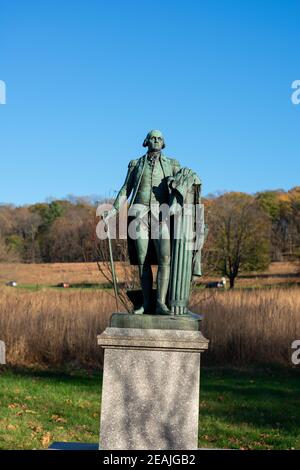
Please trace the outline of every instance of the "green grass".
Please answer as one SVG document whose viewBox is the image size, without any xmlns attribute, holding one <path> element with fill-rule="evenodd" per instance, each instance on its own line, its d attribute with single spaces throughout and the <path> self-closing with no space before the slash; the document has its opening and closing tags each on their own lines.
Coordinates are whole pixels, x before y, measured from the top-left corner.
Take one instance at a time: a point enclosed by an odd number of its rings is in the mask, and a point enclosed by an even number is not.
<svg viewBox="0 0 300 470">
<path fill-rule="evenodd" d="M 300 449 L 300 370 L 280 369 L 271 369 L 250 371 L 209 369 L 203 370 L 201 392 L 200 419 L 200 447 L 232 448 L 239 449 Z"/>
<path fill-rule="evenodd" d="M 271 369 L 267 370 L 243 370 L 204 368 L 202 372 L 200 416 L 200 433 L 199 446 L 214 448 L 271 449 L 300 449 L 299 425 L 300 421 L 300 374 L 298 370 Z M 45 448 L 54 441 L 98 442 L 101 380 L 101 372 L 83 372 L 65 373 L 45 371 L 3 369 L 0 373 L 0 449 L 34 449 Z"/>
<path fill-rule="evenodd" d="M 90 374 L 83 372 L 78 372 L 74 375 L 43 371 L 19 370 L 8 370 L 0 373 L 0 449 L 36 449 L 47 448 L 51 442 L 58 441 L 97 442 L 100 409 L 101 373 Z"/>
</svg>

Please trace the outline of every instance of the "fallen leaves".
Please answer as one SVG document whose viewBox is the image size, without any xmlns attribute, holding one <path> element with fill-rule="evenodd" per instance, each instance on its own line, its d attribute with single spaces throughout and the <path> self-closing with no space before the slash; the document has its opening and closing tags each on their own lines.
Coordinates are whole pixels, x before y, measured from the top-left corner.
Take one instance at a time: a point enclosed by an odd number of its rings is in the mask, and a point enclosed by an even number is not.
<svg viewBox="0 0 300 470">
<path fill-rule="evenodd" d="M 31 422 L 28 423 L 28 428 L 32 430 L 34 434 L 38 433 L 42 433 L 43 432 L 43 428 L 40 424 L 36 424 Z"/>
<path fill-rule="evenodd" d="M 32 414 L 37 414 L 37 412 L 33 410 L 29 409 L 28 409 L 26 404 L 16 403 L 12 403 L 8 405 L 8 408 L 12 410 L 16 410 L 16 416 L 21 416 L 25 413 Z"/>
<path fill-rule="evenodd" d="M 215 442 L 217 439 L 215 437 L 207 435 L 203 435 L 202 438 L 203 439 L 206 441 L 211 442 Z"/>
<path fill-rule="evenodd" d="M 43 446 L 44 447 L 48 447 L 50 443 L 51 437 L 51 436 L 50 432 L 46 432 L 42 437 L 41 442 Z"/>
<path fill-rule="evenodd" d="M 11 409 L 20 408 L 24 408 L 22 409 L 26 408 L 26 405 L 18 403 L 12 403 L 8 405 L 8 408 Z"/>
<path fill-rule="evenodd" d="M 18 425 L 8 424 L 6 427 L 6 429 L 12 431 L 16 430 L 19 426 Z"/>
<path fill-rule="evenodd" d="M 82 409 L 89 408 L 90 408 L 91 404 L 90 402 L 86 400 L 83 400 L 79 402 L 77 406 Z"/>
<path fill-rule="evenodd" d="M 52 415 L 51 418 L 51 420 L 57 423 L 66 423 L 67 421 L 67 420 L 58 415 Z"/>
</svg>

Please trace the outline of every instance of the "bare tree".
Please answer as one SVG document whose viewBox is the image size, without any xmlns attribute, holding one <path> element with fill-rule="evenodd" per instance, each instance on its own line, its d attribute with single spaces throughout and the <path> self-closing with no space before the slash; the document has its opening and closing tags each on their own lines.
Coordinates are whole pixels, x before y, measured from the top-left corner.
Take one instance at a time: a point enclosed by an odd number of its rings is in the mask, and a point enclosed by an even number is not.
<svg viewBox="0 0 300 470">
<path fill-rule="evenodd" d="M 130 264 L 127 244 L 127 240 L 119 237 L 119 223 L 118 218 L 113 220 L 117 223 L 114 231 L 115 235 L 111 240 L 112 250 L 114 260 L 118 286 L 118 299 L 127 312 L 132 311 L 133 306 L 127 295 L 127 291 L 140 289 L 139 275 L 137 267 Z M 95 240 L 94 238 L 95 256 L 97 263 L 98 269 L 101 274 L 108 283 L 113 287 L 113 276 L 110 256 L 109 251 L 109 243 L 108 239 L 98 239 L 96 233 L 96 226 L 99 221 L 99 217 L 95 216 L 94 224 L 95 230 L 94 228 Z"/>
<path fill-rule="evenodd" d="M 22 255 L 25 260 L 33 263 L 39 261 L 40 257 L 39 245 L 38 240 L 38 236 L 39 228 L 42 222 L 40 215 L 30 210 L 30 207 L 25 206 L 16 208 L 14 212 L 14 219 L 13 223 L 14 233 L 22 239 L 22 243 L 23 247 L 22 251 Z"/>
<path fill-rule="evenodd" d="M 8 263 L 16 262 L 20 261 L 19 255 L 17 251 L 13 246 L 9 247 L 5 241 L 1 236 L 0 238 L 0 262 L 10 262 Z"/>
<path fill-rule="evenodd" d="M 208 212 L 208 219 L 210 243 L 206 248 L 208 251 L 208 263 L 217 271 L 228 277 L 230 282 L 230 288 L 234 287 L 235 280 L 240 271 L 262 270 L 266 268 L 270 262 L 270 258 L 269 254 L 270 250 L 269 242 L 270 238 L 270 219 L 267 215 L 259 206 L 254 197 L 243 193 L 228 193 L 213 201 Z"/>
</svg>

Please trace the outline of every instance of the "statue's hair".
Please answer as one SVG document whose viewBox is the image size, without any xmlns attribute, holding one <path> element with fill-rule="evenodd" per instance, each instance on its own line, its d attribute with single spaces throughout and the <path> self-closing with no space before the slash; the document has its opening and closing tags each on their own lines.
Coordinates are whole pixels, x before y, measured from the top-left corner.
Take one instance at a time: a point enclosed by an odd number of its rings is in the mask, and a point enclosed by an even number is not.
<svg viewBox="0 0 300 470">
<path fill-rule="evenodd" d="M 143 142 L 143 147 L 147 147 L 148 145 L 148 141 L 150 137 L 152 132 L 154 132 L 153 130 L 149 132 L 148 133 L 146 137 Z M 163 149 L 165 148 L 165 141 L 163 135 L 161 134 L 163 142 L 162 150 Z"/>
</svg>

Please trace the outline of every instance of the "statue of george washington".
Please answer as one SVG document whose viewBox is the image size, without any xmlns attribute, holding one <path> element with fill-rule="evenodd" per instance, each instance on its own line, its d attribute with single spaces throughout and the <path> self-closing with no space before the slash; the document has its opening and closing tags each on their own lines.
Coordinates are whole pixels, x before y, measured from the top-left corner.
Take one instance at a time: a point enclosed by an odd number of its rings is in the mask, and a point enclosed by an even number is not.
<svg viewBox="0 0 300 470">
<path fill-rule="evenodd" d="M 138 266 L 143 296 L 143 304 L 135 307 L 133 314 L 154 313 L 161 315 L 183 314 L 188 313 L 187 305 L 189 296 L 191 280 L 193 275 L 201 275 L 201 250 L 204 240 L 204 229 L 203 206 L 200 202 L 201 181 L 191 169 L 182 168 L 178 161 L 164 155 L 162 151 L 165 147 L 165 141 L 161 132 L 157 130 L 152 130 L 147 135 L 142 145 L 148 148 L 147 153 L 138 159 L 129 162 L 127 175 L 110 211 L 105 211 L 102 218 L 106 221 L 117 214 L 122 204 L 131 197 L 128 212 L 128 244 L 130 263 Z M 155 304 L 153 309 L 153 277 L 151 265 L 157 264 L 157 286 Z M 196 232 L 197 243 L 191 247 L 189 243 Z M 185 204 L 191 206 L 187 211 Z M 175 215 L 177 222 L 174 226 Z"/>
</svg>

